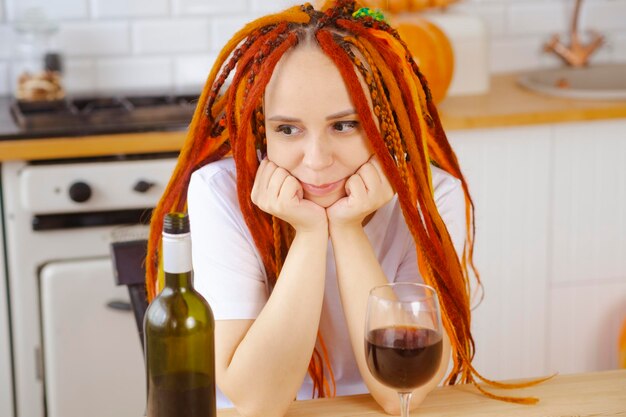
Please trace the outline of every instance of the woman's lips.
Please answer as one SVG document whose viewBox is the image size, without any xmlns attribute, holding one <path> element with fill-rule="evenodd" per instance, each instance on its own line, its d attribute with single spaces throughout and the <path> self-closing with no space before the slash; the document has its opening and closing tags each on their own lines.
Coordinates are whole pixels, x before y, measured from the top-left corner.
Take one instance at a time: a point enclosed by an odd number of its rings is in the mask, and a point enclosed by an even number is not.
<svg viewBox="0 0 626 417">
<path fill-rule="evenodd" d="M 330 193 L 335 191 L 343 185 L 343 179 L 338 181 L 331 183 L 320 185 L 318 186 L 302 182 L 301 183 L 303 190 L 308 193 L 317 196 L 324 196 Z"/>
</svg>

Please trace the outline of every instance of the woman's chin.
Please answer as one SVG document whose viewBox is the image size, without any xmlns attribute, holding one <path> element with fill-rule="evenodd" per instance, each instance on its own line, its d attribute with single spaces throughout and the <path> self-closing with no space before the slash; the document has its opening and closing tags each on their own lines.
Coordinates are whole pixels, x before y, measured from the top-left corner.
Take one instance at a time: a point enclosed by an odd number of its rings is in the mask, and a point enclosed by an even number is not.
<svg viewBox="0 0 626 417">
<path fill-rule="evenodd" d="M 333 193 L 324 196 L 308 195 L 305 192 L 304 198 L 324 208 L 327 208 L 331 206 L 340 199 L 346 195 L 343 193 Z"/>
</svg>

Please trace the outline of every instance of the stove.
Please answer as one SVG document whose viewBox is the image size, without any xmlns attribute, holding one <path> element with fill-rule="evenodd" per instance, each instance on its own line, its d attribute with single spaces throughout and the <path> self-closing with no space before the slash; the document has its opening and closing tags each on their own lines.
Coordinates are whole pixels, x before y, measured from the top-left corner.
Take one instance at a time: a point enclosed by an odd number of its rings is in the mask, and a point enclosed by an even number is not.
<svg viewBox="0 0 626 417">
<path fill-rule="evenodd" d="M 169 95 L 135 95 L 85 96 L 68 97 L 60 100 L 44 101 L 30 101 L 12 100 L 11 112 L 16 123 L 22 130 L 32 132 L 40 131 L 73 134 L 118 132 L 127 131 L 162 130 L 185 128 L 191 120 L 198 98 L 197 94 L 173 94 Z"/>
</svg>

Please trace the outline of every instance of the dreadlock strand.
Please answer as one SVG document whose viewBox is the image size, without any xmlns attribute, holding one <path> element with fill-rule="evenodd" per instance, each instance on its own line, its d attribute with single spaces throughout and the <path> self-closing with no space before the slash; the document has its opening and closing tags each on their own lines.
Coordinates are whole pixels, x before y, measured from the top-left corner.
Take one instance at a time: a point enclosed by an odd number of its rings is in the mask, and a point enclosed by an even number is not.
<svg viewBox="0 0 626 417">
<path fill-rule="evenodd" d="M 402 193 L 401 180 L 397 171 L 391 169 L 390 156 L 386 150 L 379 133 L 373 123 L 368 104 L 359 81 L 354 72 L 351 61 L 345 55 L 342 48 L 338 46 L 333 42 L 332 35 L 325 31 L 318 32 L 318 40 L 320 45 L 336 64 L 342 74 L 345 82 L 352 94 L 358 114 L 362 120 L 364 128 L 387 173 L 389 173 L 391 181 L 396 183 L 396 187 L 399 191 L 399 198 L 404 200 L 405 207 L 414 207 L 414 203 L 406 202 L 406 193 Z M 439 268 L 445 267 L 445 262 L 439 262 Z M 431 256 L 430 260 L 436 260 L 437 256 Z M 417 217 L 414 209 L 414 216 L 409 217 Z"/>
<path fill-rule="evenodd" d="M 372 118 L 370 108 L 360 83 L 353 69 L 352 63 L 346 55 L 344 50 L 333 41 L 332 36 L 328 31 L 319 31 L 317 36 L 320 46 L 335 63 L 339 70 L 350 92 L 363 125 L 365 131 L 390 181 L 398 193 L 398 197 L 402 203 L 403 210 L 408 218 L 410 223 L 414 224 L 422 223 L 419 219 L 419 215 L 415 209 L 407 212 L 406 208 L 411 207 L 415 208 L 415 203 L 410 203 L 410 198 L 402 185 L 402 181 L 399 173 L 394 169 L 395 164 L 388 151 Z M 429 259 L 433 260 L 436 258 L 428 245 L 424 245 L 424 250 L 430 253 Z M 428 238 L 424 235 L 419 235 L 419 241 L 426 242 Z"/>
<path fill-rule="evenodd" d="M 265 16 L 248 23 L 240 30 L 234 34 L 221 51 L 216 60 L 217 65 L 214 65 L 208 77 L 207 85 L 212 85 L 219 70 L 228 57 L 241 41 L 260 28 L 270 26 L 287 22 L 305 24 L 309 22 L 310 16 L 302 10 L 301 6 L 294 6 L 282 12 Z"/>
<path fill-rule="evenodd" d="M 479 287 L 482 287 L 479 273 L 473 261 L 473 255 L 475 231 L 474 212 L 474 205 L 470 195 L 466 180 L 462 174 L 455 154 L 452 150 L 441 125 L 437 111 L 426 79 L 419 69 L 407 45 L 401 38 L 396 30 L 388 26 L 381 28 L 399 42 L 404 48 L 405 54 L 413 72 L 417 77 L 425 95 L 427 113 L 429 124 L 436 132 L 432 135 L 428 135 L 429 149 L 436 157 L 435 162 L 448 172 L 461 180 L 462 186 L 464 191 L 466 204 L 466 222 L 467 240 L 464 246 L 462 260 L 462 266 L 465 277 L 470 275 L 467 266 L 469 262 Z M 467 282 L 467 292 L 470 292 L 469 282 Z"/>
<path fill-rule="evenodd" d="M 263 212 L 250 201 L 250 194 L 259 162 L 257 158 L 254 140 L 245 140 L 251 134 L 251 116 L 267 85 L 275 67 L 283 54 L 297 42 L 297 36 L 292 33 L 283 41 L 265 58 L 264 69 L 256 78 L 249 92 L 249 98 L 241 113 L 241 118 L 244 122 L 237 128 L 236 137 L 243 142 L 235 146 L 238 196 L 242 211 L 246 220 L 254 218 L 261 219 L 266 226 L 259 233 L 258 229 L 249 225 L 254 240 L 262 255 L 267 270 L 270 283 L 276 282 L 276 263 L 273 256 L 273 251 L 269 251 L 267 243 L 271 241 L 272 231 L 267 214 Z"/>
<path fill-rule="evenodd" d="M 405 70 L 401 67 L 402 63 L 397 58 L 397 54 L 393 54 L 394 49 L 387 41 L 383 46 L 381 43 L 380 35 L 372 32 L 366 28 L 348 19 L 338 19 L 337 25 L 369 41 L 374 45 L 378 46 L 378 50 L 388 64 L 392 72 L 402 94 L 407 111 L 413 128 L 416 132 L 418 138 L 422 138 L 423 124 L 415 112 L 416 104 L 414 98 L 416 86 L 411 84 L 411 79 L 407 77 Z M 423 147 L 413 147 L 410 140 L 407 144 L 409 154 L 411 159 L 416 158 L 418 154 L 421 162 L 414 166 L 422 170 L 427 179 L 428 188 L 432 191 L 432 181 L 428 163 L 427 149 Z"/>
<path fill-rule="evenodd" d="M 401 144 L 402 153 L 407 171 L 409 190 L 413 199 L 416 199 L 416 185 L 411 165 L 406 166 L 408 152 L 406 142 L 415 143 L 415 138 L 413 130 L 411 128 L 407 112 L 402 100 L 402 95 L 400 91 L 395 77 L 389 69 L 387 64 L 370 42 L 364 39 L 358 40 L 355 38 L 350 38 L 355 40 L 355 45 L 359 46 L 360 50 L 367 53 L 368 61 L 371 60 L 370 67 L 377 68 L 380 73 L 381 83 L 384 87 L 384 91 L 388 91 L 388 96 L 385 97 L 389 104 L 395 117 L 393 129 L 398 133 Z"/>
<path fill-rule="evenodd" d="M 341 45 L 346 53 L 351 59 L 353 64 L 359 71 L 367 84 L 374 109 L 374 114 L 378 117 L 380 129 L 383 137 L 389 150 L 395 157 L 396 164 L 399 168 L 402 181 L 408 187 L 408 182 L 404 152 L 399 141 L 395 139 L 399 137 L 395 123 L 392 119 L 392 110 L 385 94 L 378 69 L 373 64 L 371 57 L 360 42 L 352 37 L 344 37 L 344 41 Z M 352 51 L 349 44 L 353 45 L 364 57 L 369 67 L 369 71 L 364 64 Z"/>
<path fill-rule="evenodd" d="M 450 246 L 455 259 L 457 259 L 450 240 L 449 236 L 442 241 L 441 234 L 447 234 L 446 226 L 437 224 L 442 222 L 439 216 L 429 216 L 434 205 L 432 195 L 428 198 L 419 191 L 418 196 L 419 204 L 423 209 L 419 212 L 423 214 L 423 220 L 430 232 L 430 239 L 435 245 L 439 246 L 436 251 L 437 255 L 427 257 L 435 268 L 431 277 L 430 277 L 435 287 L 441 288 L 442 285 L 447 286 L 441 277 L 444 276 L 453 276 L 452 271 L 448 267 L 443 259 L 450 259 L 449 252 Z M 463 330 L 458 338 L 452 340 L 453 350 L 469 349 L 472 343 L 467 341 L 467 337 L 471 338 L 471 333 L 469 333 L 469 325 L 468 320 L 463 320 L 467 313 L 459 315 L 459 310 L 456 305 L 465 310 L 463 307 L 466 303 L 462 294 L 457 285 L 453 285 L 454 289 L 452 293 L 445 291 L 438 291 L 442 300 L 442 308 L 446 314 L 450 314 L 451 318 L 456 319 L 452 322 L 457 323 L 461 322 L 460 326 Z M 421 129 L 419 133 L 424 130 L 423 125 L 420 121 L 418 115 L 414 112 L 415 106 L 407 105 L 412 124 Z M 419 161 L 424 168 L 429 171 L 427 166 L 428 162 L 422 145 L 420 154 Z M 367 32 L 363 29 L 357 27 L 353 30 L 362 32 L 362 36 L 374 43 L 378 41 L 374 36 L 368 36 Z M 465 280 L 459 266 L 458 274 L 460 277 L 455 278 L 456 282 L 464 283 Z M 398 83 L 401 84 L 404 80 L 402 76 L 404 72 L 396 70 Z M 346 21 L 343 25 L 350 29 L 356 25 Z M 413 156 L 411 163 L 414 165 L 418 163 Z M 408 146 L 409 154 L 413 153 L 410 144 Z M 414 224 L 409 226 L 413 233 L 414 229 Z M 401 91 L 408 91 L 401 86 L 400 85 Z M 385 49 L 381 48 L 381 53 L 384 53 Z M 419 168 L 415 170 L 416 173 L 420 171 Z M 393 62 L 393 60 L 385 60 L 388 62 Z M 425 280 L 429 281 L 428 276 Z M 443 232 L 440 226 L 443 226 Z M 454 334 L 459 332 L 450 332 Z M 464 285 L 460 289 L 464 289 Z"/>
</svg>

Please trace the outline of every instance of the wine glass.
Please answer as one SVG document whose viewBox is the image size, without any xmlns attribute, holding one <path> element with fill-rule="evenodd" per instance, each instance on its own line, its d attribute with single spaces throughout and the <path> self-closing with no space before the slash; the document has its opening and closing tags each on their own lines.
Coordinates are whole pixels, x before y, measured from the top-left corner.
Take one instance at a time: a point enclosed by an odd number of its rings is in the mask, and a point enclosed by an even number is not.
<svg viewBox="0 0 626 417">
<path fill-rule="evenodd" d="M 437 294 L 431 286 L 414 283 L 393 283 L 375 287 L 369 293 L 365 323 L 365 348 L 367 365 L 373 376 L 381 383 L 397 391 L 400 397 L 402 417 L 409 417 L 409 405 L 413 391 L 430 380 L 437 372 L 440 366 L 443 347 L 443 333 Z"/>
</svg>

